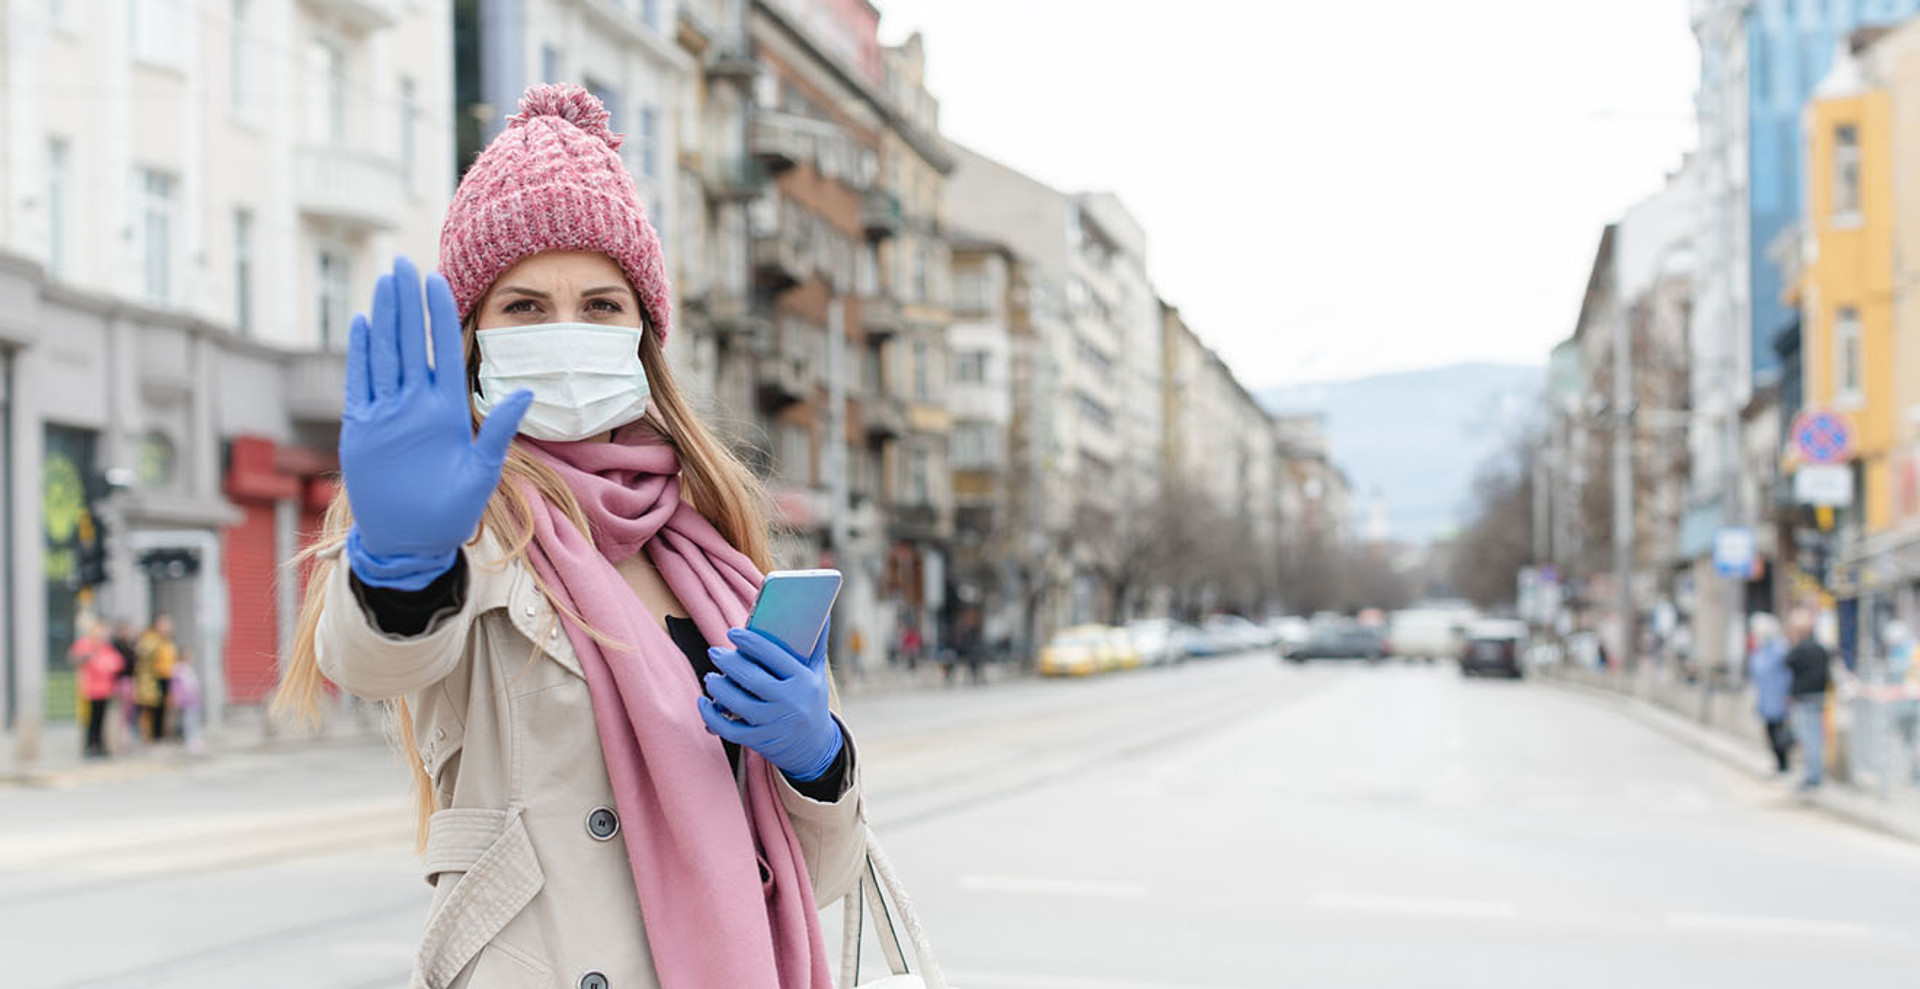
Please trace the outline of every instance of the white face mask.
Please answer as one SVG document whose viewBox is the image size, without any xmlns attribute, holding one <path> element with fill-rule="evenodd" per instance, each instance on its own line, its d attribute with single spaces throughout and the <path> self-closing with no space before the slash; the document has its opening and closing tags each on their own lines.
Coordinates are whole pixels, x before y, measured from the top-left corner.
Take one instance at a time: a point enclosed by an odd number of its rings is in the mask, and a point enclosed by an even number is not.
<svg viewBox="0 0 1920 989">
<path fill-rule="evenodd" d="M 576 441 L 595 436 L 643 417 L 651 392 L 639 354 L 643 332 L 640 328 L 573 323 L 555 323 L 481 330 L 476 334 L 481 356 L 478 393 L 473 402 L 483 417 L 518 388 L 532 391 L 533 400 L 517 431 L 532 438 L 553 441 Z"/>
</svg>

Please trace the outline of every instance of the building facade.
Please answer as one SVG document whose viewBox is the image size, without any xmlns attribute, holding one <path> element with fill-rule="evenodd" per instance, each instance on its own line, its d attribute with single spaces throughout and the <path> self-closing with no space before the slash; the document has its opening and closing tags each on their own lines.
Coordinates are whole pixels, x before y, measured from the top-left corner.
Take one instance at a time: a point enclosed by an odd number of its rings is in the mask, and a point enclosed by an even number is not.
<svg viewBox="0 0 1920 989">
<path fill-rule="evenodd" d="M 0 166 L 0 333 L 6 373 L 4 476 L 7 637 L 5 708 L 21 754 L 32 757 L 43 719 L 73 717 L 66 649 L 81 613 L 141 622 L 160 612 L 174 617 L 182 646 L 202 668 L 211 713 L 264 698 L 291 630 L 300 581 L 282 571 L 333 494 L 330 472 L 343 389 L 342 358 L 349 318 L 396 253 L 430 262 L 452 181 L 450 6 L 258 1 L 202 10 L 169 4 L 96 4 L 83 24 L 81 5 L 10 4 L 0 27 L 0 114 L 7 152 Z"/>
</svg>

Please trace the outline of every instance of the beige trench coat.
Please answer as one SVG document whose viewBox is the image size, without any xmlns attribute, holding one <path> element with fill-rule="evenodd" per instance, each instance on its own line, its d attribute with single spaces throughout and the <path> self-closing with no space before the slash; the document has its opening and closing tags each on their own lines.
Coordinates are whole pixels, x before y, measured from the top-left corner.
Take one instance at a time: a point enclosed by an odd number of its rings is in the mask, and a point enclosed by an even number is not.
<svg viewBox="0 0 1920 989">
<path fill-rule="evenodd" d="M 344 561 L 333 568 L 317 635 L 320 670 L 336 684 L 369 700 L 405 697 L 412 711 L 417 751 L 438 792 L 423 869 L 434 891 L 412 983 L 427 989 L 631 989 L 657 986 L 605 764 L 581 667 L 546 598 L 521 562 L 500 562 L 498 543 L 485 537 L 468 552 L 467 585 L 459 610 L 449 608 L 416 637 L 397 637 L 378 630 L 352 588 Z M 817 902 L 824 907 L 853 888 L 864 861 L 864 820 L 855 758 L 842 797 L 832 804 L 811 801 L 780 779 L 781 795 L 803 850 Z"/>
</svg>

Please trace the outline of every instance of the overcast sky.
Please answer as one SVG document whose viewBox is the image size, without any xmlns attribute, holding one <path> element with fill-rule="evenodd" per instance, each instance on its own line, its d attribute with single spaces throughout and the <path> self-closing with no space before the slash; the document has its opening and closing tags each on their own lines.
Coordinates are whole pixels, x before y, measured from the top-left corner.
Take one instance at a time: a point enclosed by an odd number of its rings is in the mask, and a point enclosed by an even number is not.
<svg viewBox="0 0 1920 989">
<path fill-rule="evenodd" d="M 1184 0 L 881 0 L 883 41 L 896 43 L 918 28 L 927 38 L 930 80 L 949 137 L 1065 190 L 1115 190 L 1149 231 L 1149 267 L 1160 292 L 1251 386 L 1342 378 L 1470 360 L 1543 364 L 1549 347 L 1570 333 L 1601 226 L 1658 186 L 1695 142 L 1691 105 L 1698 59 L 1683 0 L 1456 0 Z"/>
</svg>

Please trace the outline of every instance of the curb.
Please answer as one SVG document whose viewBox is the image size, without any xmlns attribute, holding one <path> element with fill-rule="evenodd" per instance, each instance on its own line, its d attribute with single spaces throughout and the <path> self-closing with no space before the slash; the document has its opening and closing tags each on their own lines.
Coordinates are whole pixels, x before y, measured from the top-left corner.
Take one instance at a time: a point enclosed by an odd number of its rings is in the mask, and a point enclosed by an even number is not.
<svg viewBox="0 0 1920 989">
<path fill-rule="evenodd" d="M 1769 757 L 1725 733 L 1704 728 L 1642 699 L 1550 673 L 1537 679 L 1573 694 L 1603 702 L 1628 717 L 1763 783 L 1776 780 Z M 1898 804 L 1884 803 L 1845 784 L 1829 782 L 1815 792 L 1797 794 L 1800 801 L 1847 823 L 1920 845 L 1920 814 L 1900 814 Z"/>
</svg>

